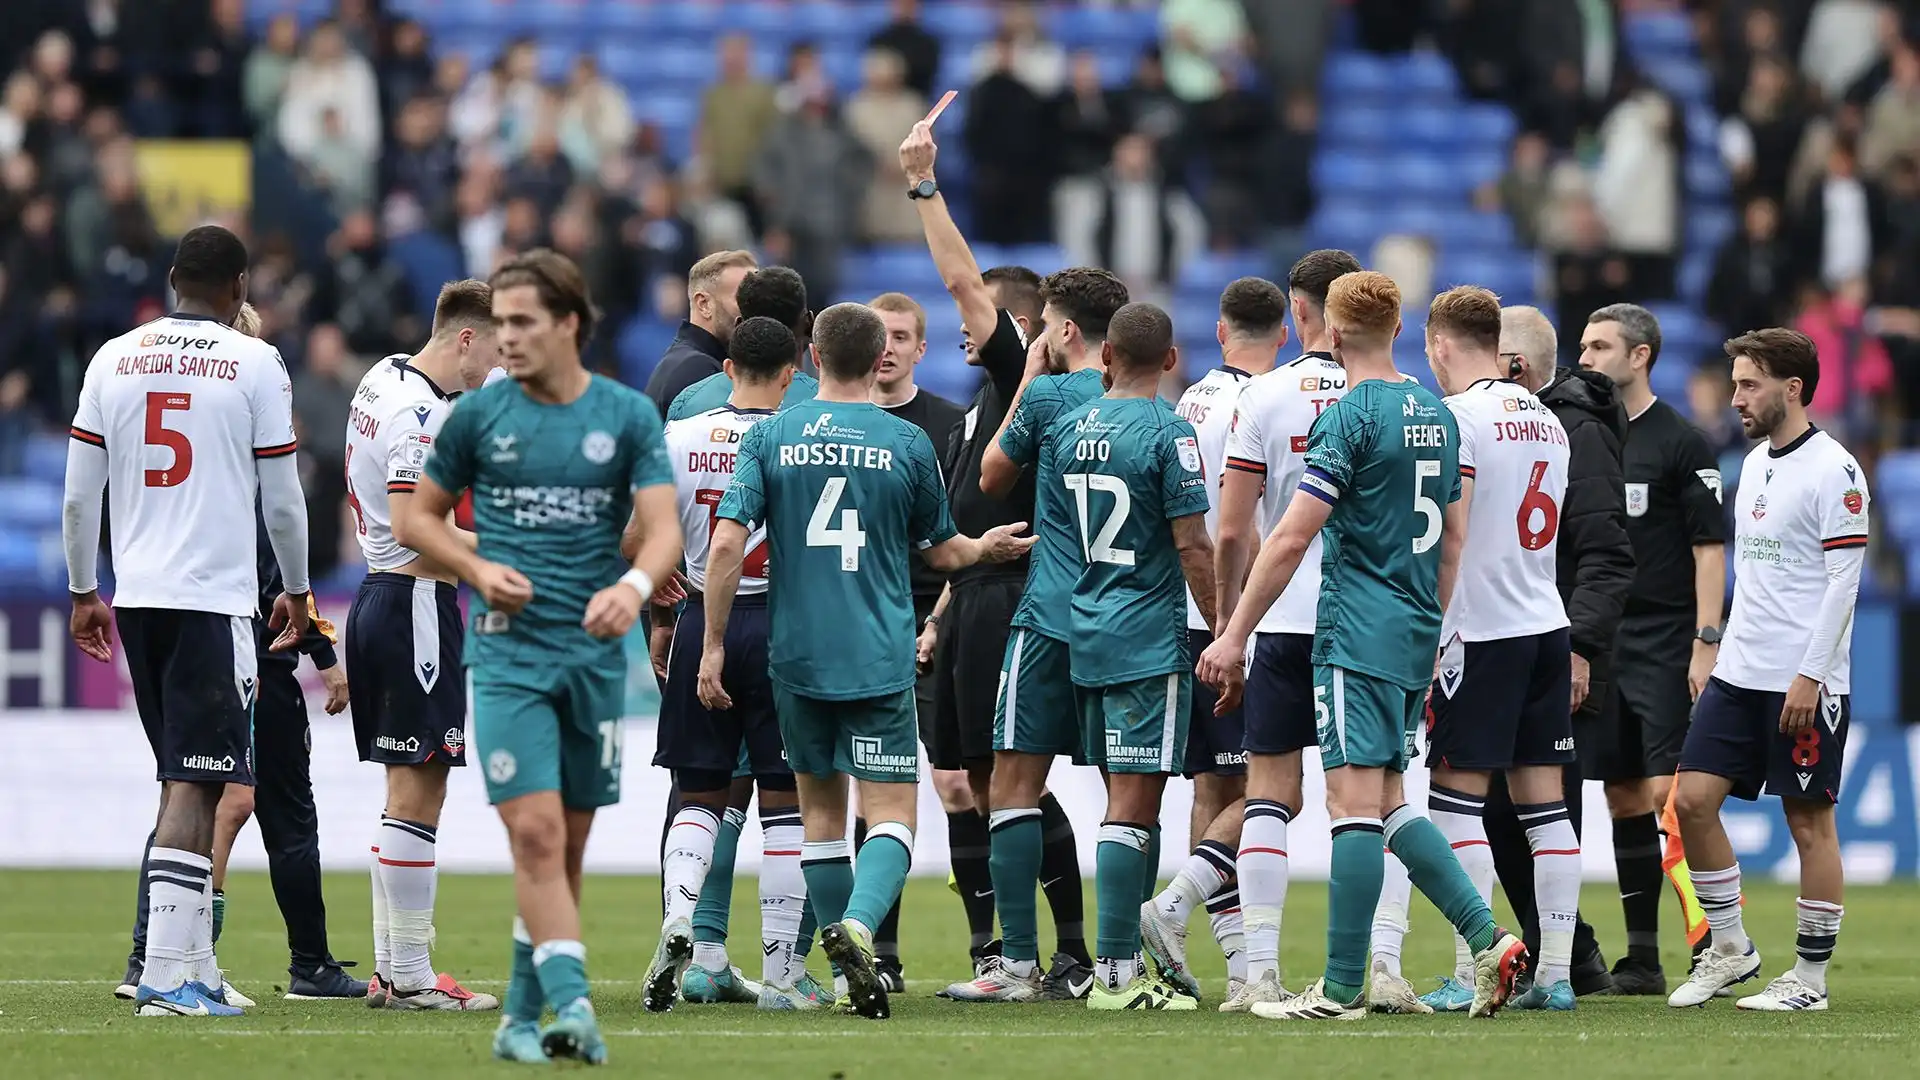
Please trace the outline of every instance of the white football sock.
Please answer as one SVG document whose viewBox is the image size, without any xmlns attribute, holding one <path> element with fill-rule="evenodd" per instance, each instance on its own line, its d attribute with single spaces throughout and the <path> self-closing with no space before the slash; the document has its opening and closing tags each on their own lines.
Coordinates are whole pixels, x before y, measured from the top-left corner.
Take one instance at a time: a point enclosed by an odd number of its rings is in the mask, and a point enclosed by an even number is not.
<svg viewBox="0 0 1920 1080">
<path fill-rule="evenodd" d="M 1167 888 L 1154 898 L 1153 903 L 1160 912 L 1184 928 L 1193 910 L 1231 879 L 1234 873 L 1234 852 L 1225 844 L 1210 840 L 1201 842 Z"/>
<path fill-rule="evenodd" d="M 224 981 L 218 967 L 212 935 L 212 905 L 213 891 L 210 875 L 195 915 L 193 943 L 187 958 L 188 978 L 217 991 L 221 988 Z"/>
<path fill-rule="evenodd" d="M 1484 902 L 1491 906 L 1492 891 L 1496 876 L 1494 861 L 1484 827 L 1485 797 L 1436 786 L 1429 791 L 1429 818 L 1448 841 L 1458 861 Z M 1455 978 L 1472 987 L 1474 980 L 1473 950 L 1455 933 L 1456 961 Z"/>
<path fill-rule="evenodd" d="M 377 826 L 375 840 L 372 846 L 369 866 L 371 886 L 374 962 L 374 977 L 391 983 L 391 952 L 389 903 L 380 863 L 380 841 L 385 829 Z"/>
<path fill-rule="evenodd" d="M 806 885 L 801 863 L 803 832 L 801 813 L 794 807 L 769 809 L 762 807 L 760 815 L 764 852 L 759 878 L 763 956 L 762 980 L 778 986 L 790 986 L 804 970 L 804 962 L 795 952 L 806 901 Z"/>
<path fill-rule="evenodd" d="M 1230 979 L 1246 980 L 1248 968 L 1242 909 L 1237 880 L 1229 879 L 1207 901 L 1206 908 L 1208 912 L 1211 932 L 1225 959 Z"/>
<path fill-rule="evenodd" d="M 1822 993 L 1826 992 L 1826 971 L 1834 950 L 1844 910 L 1841 905 L 1830 902 L 1797 898 L 1797 929 L 1795 974 L 1808 986 Z"/>
<path fill-rule="evenodd" d="M 1293 810 L 1273 800 L 1249 799 L 1245 805 L 1242 834 L 1236 861 L 1243 909 L 1248 979 L 1257 980 L 1270 970 L 1278 975 L 1281 920 L 1289 881 L 1288 826 Z"/>
<path fill-rule="evenodd" d="M 1745 954 L 1750 943 L 1742 922 L 1741 889 L 1741 872 L 1737 862 L 1727 868 L 1716 870 L 1690 869 L 1690 880 L 1712 933 L 1713 947 L 1719 951 L 1736 955 Z"/>
<path fill-rule="evenodd" d="M 1533 878 L 1542 941 L 1535 985 L 1549 987 L 1568 978 L 1576 923 L 1581 872 L 1579 839 L 1574 832 L 1565 803 L 1555 802 L 1540 804 L 1517 804 L 1514 810 L 1526 832 L 1533 859 Z"/>
<path fill-rule="evenodd" d="M 382 821 L 378 868 L 388 907 L 388 936 L 391 952 L 389 976 L 394 990 L 409 993 L 431 988 L 437 983 L 430 956 L 433 936 L 433 912 L 437 887 L 436 828 L 419 823 L 386 816 Z"/>
<path fill-rule="evenodd" d="M 1409 910 L 1412 892 L 1412 886 L 1407 868 L 1389 851 L 1385 860 L 1382 892 L 1372 923 L 1370 948 L 1374 966 L 1395 977 L 1402 977 L 1401 958 L 1404 941 L 1409 925 Z"/>
<path fill-rule="evenodd" d="M 176 990 L 194 976 L 189 961 L 198 941 L 198 921 L 206 920 L 209 941 L 211 934 L 210 884 L 212 863 L 207 857 L 182 850 L 155 846 L 150 851 L 146 868 L 149 890 L 148 937 L 141 985 L 161 992 Z"/>
<path fill-rule="evenodd" d="M 712 809 L 688 802 L 677 812 L 668 832 L 662 872 L 666 904 L 666 920 L 691 919 L 711 863 L 720 819 Z"/>
</svg>

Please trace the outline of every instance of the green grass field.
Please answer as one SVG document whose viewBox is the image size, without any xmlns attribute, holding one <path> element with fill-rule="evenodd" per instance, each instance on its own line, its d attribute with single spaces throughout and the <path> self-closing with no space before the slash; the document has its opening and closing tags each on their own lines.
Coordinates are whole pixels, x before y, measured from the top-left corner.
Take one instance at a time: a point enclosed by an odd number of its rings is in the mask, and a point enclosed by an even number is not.
<svg viewBox="0 0 1920 1080">
<path fill-rule="evenodd" d="M 1371 1017 L 1359 1024 L 1299 1026 L 1215 1013 L 1225 970 L 1198 920 L 1193 951 L 1210 998 L 1199 1014 L 1090 1014 L 1080 1005 L 964 1006 L 933 998 L 935 990 L 965 973 L 966 932 L 958 901 L 935 880 L 911 882 L 901 937 L 910 990 L 883 1024 L 820 1014 L 763 1014 L 747 1006 L 679 1006 L 667 1017 L 642 1014 L 638 982 L 657 935 L 657 891 L 652 878 L 601 877 L 588 880 L 586 939 L 613 1075 L 734 1077 L 772 1069 L 779 1080 L 876 1080 L 903 1076 L 1078 1077 L 1372 1076 L 1725 1077 L 1753 1080 L 1919 1075 L 1920 888 L 1864 888 L 1852 891 L 1832 979 L 1834 1010 L 1797 1017 L 1736 1013 L 1729 1002 L 1679 1013 L 1652 999 L 1584 999 L 1574 1015 L 1504 1013 L 1495 1019 Z M 493 1063 L 488 1052 L 495 1015 L 399 1014 L 343 1003 L 284 1002 L 284 937 L 264 874 L 234 875 L 220 955 L 232 981 L 261 1004 L 238 1020 L 139 1019 L 110 995 L 128 947 L 132 873 L 10 871 L 0 876 L 0 1077 L 111 1077 L 154 1067 L 222 1077 L 427 1077 L 509 1074 L 529 1067 Z M 499 992 L 508 960 L 509 882 L 502 877 L 448 876 L 441 880 L 435 964 L 476 987 Z M 1317 973 L 1324 956 L 1325 886 L 1310 881 L 1291 892 L 1284 935 L 1286 980 L 1297 989 Z M 1791 962 L 1792 892 L 1774 885 L 1749 889 L 1749 921 L 1772 976 Z M 334 951 L 343 958 L 369 959 L 365 875 L 328 876 Z M 1405 968 L 1418 985 L 1451 967 L 1451 942 L 1436 912 L 1419 900 Z M 750 880 L 736 889 L 736 962 L 757 975 L 757 905 Z M 1584 896 L 1605 945 L 1622 941 L 1617 901 L 1605 886 Z M 1678 950 L 1667 958 L 1668 972 L 1685 971 Z"/>
</svg>

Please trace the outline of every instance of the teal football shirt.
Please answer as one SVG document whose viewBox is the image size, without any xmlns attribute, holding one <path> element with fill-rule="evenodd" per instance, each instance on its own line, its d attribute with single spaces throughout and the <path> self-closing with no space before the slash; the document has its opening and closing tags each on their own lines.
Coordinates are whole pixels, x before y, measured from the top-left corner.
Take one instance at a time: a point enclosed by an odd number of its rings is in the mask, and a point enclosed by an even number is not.
<svg viewBox="0 0 1920 1080">
<path fill-rule="evenodd" d="M 596 375 L 583 395 L 568 405 L 543 404 L 528 397 L 516 381 L 504 380 L 463 395 L 438 434 L 424 471 L 450 493 L 471 489 L 479 556 L 518 570 L 532 583 L 533 597 L 517 615 L 490 612 L 483 597 L 474 596 L 464 658 L 472 665 L 524 665 L 543 668 L 626 664 L 623 641 L 594 639 L 580 626 L 590 597 L 615 583 L 631 566 L 619 553 L 620 535 L 631 514 L 633 491 L 674 482 L 658 412 L 644 394 Z"/>
<path fill-rule="evenodd" d="M 1461 497 L 1458 430 L 1451 412 L 1428 390 L 1409 378 L 1397 384 L 1367 379 L 1317 418 L 1309 434 L 1301 490 L 1332 504 L 1323 532 L 1323 575 L 1312 661 L 1374 676 L 1413 691 L 1431 683 L 1441 624 L 1437 587 L 1445 507 Z"/>
<path fill-rule="evenodd" d="M 1110 686 L 1187 670 L 1185 579 L 1170 522 L 1208 512 L 1209 502 L 1203 465 L 1194 428 L 1159 398 L 1101 398 L 1063 414 L 1048 431 L 1046 460 L 1073 510 L 1073 538 L 1084 565 L 1071 591 L 1069 648 L 1073 682 L 1088 687 Z"/>
<path fill-rule="evenodd" d="M 917 631 L 910 578 L 912 551 L 943 542 L 956 534 L 934 448 L 922 429 L 871 404 L 810 400 L 756 424 L 741 440 L 733 479 L 717 508 L 717 516 L 751 526 L 764 522 L 769 552 L 770 674 L 774 681 L 795 694 L 827 700 L 855 700 L 894 693 L 914 686 Z"/>
<path fill-rule="evenodd" d="M 1029 527 L 1037 540 L 1031 554 L 1027 584 L 1010 625 L 1030 629 L 1064 642 L 1069 636 L 1068 600 L 1084 561 L 1077 535 L 1072 502 L 1044 448 L 1050 428 L 1060 416 L 1103 394 L 1102 375 L 1098 369 L 1084 369 L 1074 372 L 1036 377 L 1028 386 L 999 440 L 1000 450 L 1021 467 L 1036 467 L 1034 518 Z"/>
<path fill-rule="evenodd" d="M 728 404 L 734 383 L 725 372 L 718 372 L 686 387 L 671 401 L 665 420 L 670 422 L 709 411 Z M 818 390 L 818 379 L 806 373 L 796 371 L 779 407 L 784 409 L 814 397 Z"/>
</svg>

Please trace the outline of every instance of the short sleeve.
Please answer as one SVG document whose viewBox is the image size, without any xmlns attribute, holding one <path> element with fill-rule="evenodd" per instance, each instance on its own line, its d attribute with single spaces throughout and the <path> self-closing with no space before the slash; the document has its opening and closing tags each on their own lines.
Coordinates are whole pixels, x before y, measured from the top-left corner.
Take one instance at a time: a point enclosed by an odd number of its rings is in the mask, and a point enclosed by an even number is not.
<svg viewBox="0 0 1920 1080">
<path fill-rule="evenodd" d="M 291 455 L 297 450 L 293 418 L 291 381 L 284 362 L 277 349 L 264 345 L 265 355 L 255 362 L 256 368 L 251 390 L 252 432 L 253 453 L 256 458 L 269 458 Z"/>
<path fill-rule="evenodd" d="M 1722 507 L 1723 489 L 1719 465 L 1701 432 L 1691 424 L 1683 422 L 1673 467 L 1673 478 L 1678 487 L 1690 543 L 1694 545 L 1724 543 L 1726 539 L 1726 518 Z"/>
<path fill-rule="evenodd" d="M 75 414 L 70 429 L 70 436 L 74 440 L 105 449 L 106 444 L 104 414 L 101 401 L 101 392 L 97 372 L 102 366 L 97 360 L 89 366 L 83 381 Z"/>
<path fill-rule="evenodd" d="M 1190 423 L 1181 418 L 1162 427 L 1156 437 L 1155 457 L 1158 467 L 1164 518 L 1168 520 L 1206 513 L 1210 505 L 1203 462 L 1196 434 Z"/>
<path fill-rule="evenodd" d="M 1474 476 L 1465 463 L 1465 453 L 1463 449 L 1459 458 L 1459 467 L 1454 470 L 1451 481 L 1447 501 L 1448 505 L 1459 501 L 1463 494 L 1463 478 Z M 1463 428 L 1449 411 L 1442 417 L 1449 430 L 1449 435 L 1459 445 L 1463 437 Z"/>
<path fill-rule="evenodd" d="M 742 438 L 732 479 L 715 511 L 715 517 L 734 521 L 751 528 L 764 520 L 766 505 L 764 457 L 773 421 L 769 420 L 750 427 Z"/>
<path fill-rule="evenodd" d="M 478 431 L 480 403 L 470 397 L 455 405 L 443 423 L 429 450 L 422 473 L 449 493 L 458 493 L 471 487 L 475 479 L 476 445 L 479 435 Z"/>
<path fill-rule="evenodd" d="M 408 410 L 394 419 L 388 444 L 387 477 L 387 491 L 391 494 L 409 494 L 413 493 L 438 435 L 451 409 L 449 402 L 430 405 L 424 404 Z"/>
<path fill-rule="evenodd" d="M 1856 462 L 1849 456 L 1844 456 L 1839 463 L 1820 466 L 1828 471 L 1818 486 L 1819 509 L 1822 547 L 1827 552 L 1866 547 L 1869 537 L 1869 515 L 1870 499 L 1866 482 Z"/>
<path fill-rule="evenodd" d="M 1013 462 L 1024 467 L 1034 464 L 1038 457 L 1041 440 L 1047 426 L 1059 414 L 1059 398 L 1052 376 L 1043 376 L 1029 384 L 1000 438 L 999 447 Z"/>
<path fill-rule="evenodd" d="M 1262 476 L 1266 475 L 1269 463 L 1262 423 L 1256 411 L 1248 406 L 1248 394 L 1243 392 L 1236 403 L 1225 441 L 1224 469 L 1247 472 Z"/>
<path fill-rule="evenodd" d="M 699 391 L 705 384 L 705 379 L 682 389 L 672 400 L 665 415 L 665 421 L 670 422 L 685 418 L 695 413 L 694 405 Z"/>
<path fill-rule="evenodd" d="M 1457 434 L 1458 454 L 1458 472 L 1462 478 L 1475 478 L 1476 444 L 1473 425 L 1460 423 L 1460 418 L 1452 402 L 1446 402 L 1448 421 Z"/>
<path fill-rule="evenodd" d="M 937 545 L 956 535 L 958 530 L 952 519 L 946 492 L 932 444 L 926 433 L 915 426 L 909 444 L 915 484 L 910 524 L 911 534 L 917 548 L 924 549 Z"/>
<path fill-rule="evenodd" d="M 632 447 L 629 487 L 633 491 L 674 482 L 671 459 L 664 440 L 664 429 L 656 408 L 650 400 L 634 393 L 631 398 L 628 434 Z"/>
<path fill-rule="evenodd" d="M 1308 446 L 1304 456 L 1305 468 L 1299 489 L 1330 504 L 1337 502 L 1351 483 L 1357 458 L 1364 445 L 1362 407 L 1350 398 L 1344 398 L 1323 413 L 1315 422 L 1308 436 Z"/>
</svg>

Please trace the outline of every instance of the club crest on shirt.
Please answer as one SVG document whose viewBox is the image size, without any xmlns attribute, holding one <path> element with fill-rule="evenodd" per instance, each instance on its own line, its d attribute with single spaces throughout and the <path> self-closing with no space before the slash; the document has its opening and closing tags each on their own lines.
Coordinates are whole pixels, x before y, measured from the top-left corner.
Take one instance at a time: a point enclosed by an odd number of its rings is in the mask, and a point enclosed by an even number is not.
<svg viewBox="0 0 1920 1080">
<path fill-rule="evenodd" d="M 1767 501 L 1765 495 L 1764 494 L 1756 496 L 1751 511 L 1751 515 L 1755 521 L 1763 519 L 1766 514 Z"/>
<path fill-rule="evenodd" d="M 1649 504 L 1649 485 L 1645 483 L 1626 483 L 1625 488 L 1625 505 L 1628 516 L 1636 518 L 1643 516 L 1647 512 Z"/>
<path fill-rule="evenodd" d="M 604 431 L 597 430 L 589 433 L 585 436 L 581 445 L 581 453 L 592 464 L 601 465 L 611 461 L 616 451 L 616 442 L 613 436 Z"/>
<path fill-rule="evenodd" d="M 1857 488 L 1850 488 L 1842 494 L 1842 504 L 1849 514 L 1858 515 L 1864 511 L 1865 501 L 1863 492 Z"/>
<path fill-rule="evenodd" d="M 1175 445 L 1181 465 L 1189 472 L 1202 472 L 1202 464 L 1196 437 L 1180 437 L 1175 439 Z"/>
</svg>

